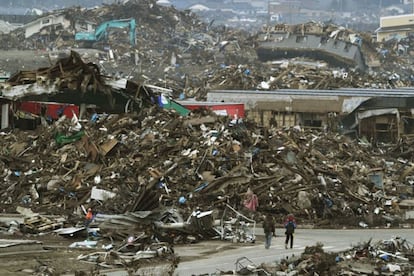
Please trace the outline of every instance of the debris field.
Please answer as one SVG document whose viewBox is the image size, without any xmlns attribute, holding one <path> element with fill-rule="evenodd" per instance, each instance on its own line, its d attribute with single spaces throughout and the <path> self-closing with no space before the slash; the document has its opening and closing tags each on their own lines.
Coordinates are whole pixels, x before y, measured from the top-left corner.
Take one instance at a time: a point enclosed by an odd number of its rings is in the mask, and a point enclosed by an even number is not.
<svg viewBox="0 0 414 276">
<path fill-rule="evenodd" d="M 410 39 L 379 44 L 370 41 L 364 33 L 362 51 L 367 63 L 379 65 L 366 72 L 348 68 L 331 68 L 328 60 L 315 62 L 300 58 L 270 62 L 259 62 L 256 52 L 256 36 L 240 31 L 204 23 L 189 12 L 159 6 L 150 1 L 128 1 L 89 10 L 78 7 L 56 12 L 73 21 L 79 17 L 92 19 L 99 23 L 116 18 L 135 18 L 138 22 L 136 47 L 130 45 L 123 30 L 110 32 L 107 43 L 111 49 L 82 49 L 73 38 L 76 27 L 46 29 L 27 39 L 22 28 L 1 34 L 1 49 L 42 50 L 43 59 L 35 69 L 14 59 L 1 60 L 0 69 L 12 73 L 7 82 L 0 85 L 1 96 L 8 101 L 73 99 L 74 104 L 89 104 L 79 116 L 62 114 L 55 120 L 32 114 L 19 114 L 19 127 L 0 131 L 0 205 L 3 213 L 16 218 L 0 224 L 0 234 L 9 238 L 50 236 L 53 240 L 63 238 L 75 241 L 68 247 L 83 251 L 76 259 L 97 269 L 122 268 L 143 269 L 157 259 L 171 275 L 178 261 L 173 249 L 174 245 L 213 239 L 243 243 L 256 242 L 256 229 L 266 213 L 271 213 L 280 226 L 286 214 L 293 213 L 300 223 L 327 228 L 358 227 L 410 227 L 414 216 L 412 148 L 414 141 L 408 137 L 395 144 L 374 145 L 362 139 L 354 140 L 334 132 L 303 129 L 299 126 L 288 128 L 264 127 L 248 120 L 240 120 L 218 115 L 203 108 L 184 115 L 176 110 L 159 106 L 160 91 L 169 93 L 170 98 L 184 97 L 205 100 L 209 89 L 257 89 L 270 90 L 284 88 L 313 89 L 333 89 L 343 87 L 378 88 L 406 87 L 411 85 L 412 75 L 410 64 L 411 51 L 401 52 L 399 45 L 411 45 Z M 397 240 L 398 250 L 368 243 L 361 248 L 339 255 L 324 253 L 320 245 L 308 248 L 300 258 L 281 262 L 277 267 L 261 267 L 261 272 L 282 275 L 311 275 L 327 273 L 386 273 L 412 271 L 412 247 Z M 244 201 L 249 189 L 257 195 L 259 205 L 255 211 L 245 208 Z M 58 268 L 41 263 L 33 273 L 64 273 Z M 85 224 L 85 215 L 89 207 L 94 214 L 91 224 Z M 358 269 L 352 262 L 363 260 L 371 266 Z M 46 33 L 49 40 L 39 40 Z M 101 109 L 92 106 L 99 101 Z M 334 25 L 328 31 L 338 31 Z"/>
</svg>

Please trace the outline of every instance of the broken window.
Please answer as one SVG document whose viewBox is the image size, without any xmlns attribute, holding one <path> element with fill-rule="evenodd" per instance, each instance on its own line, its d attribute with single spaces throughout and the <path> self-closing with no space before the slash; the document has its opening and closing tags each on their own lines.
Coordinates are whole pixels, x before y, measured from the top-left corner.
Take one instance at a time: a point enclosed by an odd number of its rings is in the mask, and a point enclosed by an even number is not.
<svg viewBox="0 0 414 276">
<path fill-rule="evenodd" d="M 308 113 L 303 113 L 302 116 L 303 121 L 303 125 L 304 127 L 313 128 L 322 128 L 322 118 L 318 114 Z"/>
<path fill-rule="evenodd" d="M 311 119 L 309 120 L 304 120 L 304 125 L 305 127 L 316 128 L 321 128 L 322 126 L 322 122 L 321 120 Z"/>
<path fill-rule="evenodd" d="M 296 43 L 302 43 L 307 41 L 307 36 L 303 36 L 299 35 L 296 37 Z"/>
<path fill-rule="evenodd" d="M 377 123 L 375 126 L 375 133 L 376 141 L 381 142 L 392 142 L 393 140 L 393 132 L 391 128 L 390 130 L 390 125 L 386 123 Z"/>
<path fill-rule="evenodd" d="M 84 23 L 79 23 L 78 28 L 80 29 L 78 30 L 85 31 L 89 31 L 88 24 Z"/>
<path fill-rule="evenodd" d="M 345 44 L 344 50 L 345 52 L 349 52 L 350 46 L 349 44 Z"/>
<path fill-rule="evenodd" d="M 50 23 L 50 19 L 44 19 L 40 22 L 44 25 L 49 24 Z"/>
<path fill-rule="evenodd" d="M 395 115 L 376 116 L 368 118 L 361 120 L 360 125 L 360 136 L 365 136 L 369 140 L 375 142 L 395 142 L 398 138 L 398 123 L 396 119 Z"/>
<path fill-rule="evenodd" d="M 271 111 L 271 117 L 270 115 L 269 125 L 273 127 L 277 127 L 278 125 L 278 116 L 280 112 L 276 111 Z"/>
<path fill-rule="evenodd" d="M 402 116 L 402 120 L 404 125 L 404 133 L 407 134 L 414 134 L 414 118 L 410 116 Z"/>
</svg>

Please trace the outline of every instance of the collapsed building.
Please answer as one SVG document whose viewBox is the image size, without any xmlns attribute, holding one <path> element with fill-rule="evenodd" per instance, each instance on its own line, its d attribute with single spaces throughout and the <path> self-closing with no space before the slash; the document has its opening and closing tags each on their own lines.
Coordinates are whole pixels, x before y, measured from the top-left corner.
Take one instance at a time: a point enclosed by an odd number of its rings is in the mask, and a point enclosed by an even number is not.
<svg viewBox="0 0 414 276">
<path fill-rule="evenodd" d="M 11 217 L 8 222 L 0 222 L 0 234 L 12 236 L 29 235 L 35 237 L 47 234 L 75 240 L 86 236 L 94 238 L 73 242 L 68 248 L 89 248 L 75 259 L 83 263 L 83 269 L 140 269 L 138 273 L 144 274 L 143 269 L 153 269 L 161 263 L 166 270 L 154 274 L 160 275 L 173 271 L 178 260 L 174 254 L 173 245 L 213 239 L 243 243 L 255 243 L 257 223 L 262 220 L 262 214 L 272 213 L 280 224 L 287 213 L 294 213 L 300 223 L 326 227 L 411 227 L 414 217 L 412 163 L 412 141 L 404 140 L 395 145 L 378 147 L 365 140 L 353 140 L 329 131 L 322 132 L 298 127 L 280 127 L 259 125 L 249 120 L 235 120 L 227 116 L 220 116 L 205 109 L 184 114 L 177 108 L 167 109 L 160 106 L 156 96 L 166 93 L 167 89 L 150 85 L 139 85 L 133 81 L 101 75 L 94 64 L 84 63 L 75 51 L 49 68 L 15 74 L 1 86 L 3 100 L 13 104 L 21 99 L 38 99 L 42 97 L 84 103 L 94 103 L 94 112 L 70 117 L 62 114 L 54 120 L 43 122 L 33 130 L 3 128 L 0 140 L 3 146 L 0 155 L 0 200 L 4 212 Z M 308 255 L 296 262 L 282 262 L 280 266 L 257 268 L 261 271 L 286 271 L 314 269 L 314 265 L 337 267 L 331 262 L 318 262 Z M 245 193 L 251 188 L 261 203 L 255 212 L 244 207 Z M 338 255 L 339 267 L 342 261 L 346 271 L 359 272 L 354 259 Z M 34 241 L 7 241 L 6 248 L 34 247 L 40 245 Z M 87 229 L 81 222 L 86 208 L 91 208 L 97 213 Z M 384 251 L 384 257 L 397 256 L 391 251 Z M 412 269 L 408 263 L 397 268 Z M 37 116 L 45 120 L 45 113 Z M 101 108 L 107 112 L 96 112 Z"/>
<path fill-rule="evenodd" d="M 20 221 L 2 225 L 2 231 L 11 235 L 53 233 L 67 237 L 84 235 L 85 227 L 79 223 L 86 208 L 91 207 L 97 212 L 91 233 L 116 242 L 116 248 L 108 254 L 84 254 L 80 259 L 104 266 L 122 266 L 142 258 L 171 256 L 170 245 L 208 239 L 254 242 L 256 222 L 260 221 L 262 214 L 271 212 L 280 222 L 286 213 L 294 213 L 301 222 L 311 222 L 317 226 L 334 227 L 345 225 L 353 227 L 410 227 L 414 216 L 411 141 L 409 135 L 411 131 L 411 91 L 408 87 L 411 82 L 408 71 L 400 75 L 389 72 L 363 74 L 349 69 L 339 70 L 320 67 L 310 69 L 308 61 L 304 67 L 285 61 L 278 64 L 245 61 L 255 60 L 251 40 L 245 40 L 242 34 L 234 31 L 219 39 L 208 26 L 195 24 L 192 17 L 183 16 L 178 22 L 173 13 L 163 17 L 159 9 L 141 3 L 142 21 L 155 28 L 146 28 L 139 24 L 136 49 L 128 41 L 110 48 L 119 55 L 108 62 L 105 55 L 92 56 L 73 51 L 59 57 L 56 63 L 33 70 L 19 70 L 1 84 L 2 122 L 0 165 L 1 169 L 0 200 L 5 212 L 18 213 L 24 218 Z M 218 115 L 205 108 L 187 112 L 184 100 L 189 98 L 202 99 L 222 104 L 243 103 L 247 113 L 243 119 Z M 112 20 L 115 14 L 120 18 L 135 18 L 130 4 L 85 11 L 92 18 L 103 13 L 102 20 Z M 261 203 L 254 214 L 242 204 L 246 191 L 251 187 Z M 109 76 L 103 68 L 111 62 L 116 71 L 122 66 L 136 73 L 128 76 Z M 33 113 L 18 109 L 19 104 L 26 101 L 40 103 L 38 112 Z M 134 236 L 133 257 L 122 251 L 132 230 Z M 37 120 L 39 125 L 28 130 L 20 126 L 21 120 Z M 66 42 L 61 35 L 54 45 L 60 47 L 76 42 L 68 34 Z M 358 129 L 357 140 L 338 134 L 335 128 L 352 134 Z M 383 58 L 398 62 L 406 58 L 391 54 Z M 162 28 L 164 19 L 173 22 L 167 32 Z M 95 241 L 72 246 L 98 246 Z M 44 110 L 52 103 L 57 105 L 56 109 Z M 160 32 L 169 38 L 167 43 L 161 37 Z M 339 87 L 356 87 L 365 89 L 343 89 Z M 126 33 L 109 34 L 115 38 Z M 391 142 L 384 145 L 375 141 Z M 172 100 L 181 97 L 183 101 Z"/>
<path fill-rule="evenodd" d="M 299 56 L 311 58 L 315 60 L 323 60 L 335 67 L 347 67 L 356 68 L 360 70 L 365 70 L 367 66 L 360 47 L 363 39 L 354 33 L 350 33 L 344 29 L 333 28 L 328 25 L 319 25 L 311 22 L 306 24 L 293 25 L 280 24 L 268 27 L 258 34 L 257 47 L 258 57 L 263 61 L 285 58 L 291 58 Z"/>
<path fill-rule="evenodd" d="M 413 105 L 413 89 L 356 89 L 344 88 L 336 90 L 306 90 L 282 89 L 270 91 L 211 90 L 208 94 L 208 101 L 227 102 L 238 101 L 244 103 L 248 117 L 268 127 L 286 126 L 291 127 L 298 125 L 323 131 L 333 131 L 356 138 L 365 138 L 375 143 L 389 143 L 396 144 L 401 139 L 411 136 L 413 127 L 413 115 L 411 109 Z"/>
<path fill-rule="evenodd" d="M 268 189 L 284 190 L 286 185 L 293 185 L 290 194 L 294 199 L 297 193 L 305 193 L 310 200 L 297 202 L 294 207 L 284 202 L 284 209 L 279 213 L 291 212 L 300 213 L 307 208 L 296 209 L 300 206 L 320 210 L 318 197 L 314 198 L 307 193 L 308 189 L 322 189 L 321 194 L 327 192 L 325 185 L 332 185 L 340 191 L 349 184 L 343 195 L 328 196 L 337 199 L 346 196 L 368 204 L 371 196 L 380 196 L 399 202 L 398 198 L 377 194 L 383 190 L 375 190 L 390 184 L 390 189 L 399 182 L 400 188 L 391 193 L 412 193 L 408 170 L 404 180 L 392 173 L 403 168 L 388 168 L 389 165 L 398 167 L 399 162 L 380 164 L 382 159 L 372 155 L 372 145 L 360 150 L 367 151 L 366 156 L 358 155 L 360 159 L 354 165 L 359 168 L 361 160 L 367 160 L 373 171 L 360 168 L 362 175 L 353 175 L 358 179 L 347 181 L 352 170 L 343 168 L 343 172 L 330 170 L 338 167 L 338 156 L 351 154 L 342 151 L 328 160 L 334 163 L 327 166 L 325 155 L 319 151 L 326 147 L 324 139 L 331 140 L 334 144 L 343 143 L 348 139 L 328 130 L 316 133 L 323 136 L 313 141 L 312 145 L 301 142 L 303 135 L 313 135 L 311 128 L 306 132 L 301 128 L 297 129 L 295 114 L 289 119 L 285 113 L 284 121 L 292 120 L 292 126 L 277 126 L 283 116 L 274 118 L 275 125 L 256 125 L 253 120 L 242 121 L 226 116 L 219 116 L 206 109 L 183 112 L 185 108 L 178 103 L 165 105 L 169 90 L 161 87 L 140 84 L 124 79 L 116 79 L 100 75 L 94 64 L 87 64 L 73 51 L 70 56 L 61 59 L 53 66 L 32 72 L 19 72 L 3 84 L 1 97 L 11 105 L 23 99 L 38 100 L 44 97 L 62 102 L 78 102 L 81 107 L 79 114 L 72 114 L 71 122 L 66 122 L 63 112 L 56 120 L 48 121 L 44 112 L 33 116 L 43 119 L 39 127 L 48 129 L 48 134 L 37 136 L 37 146 L 54 141 L 57 151 L 62 146 L 73 154 L 80 151 L 85 166 L 80 175 L 69 169 L 70 174 L 57 181 L 71 192 L 79 194 L 76 198 L 86 200 L 90 180 L 102 185 L 109 185 L 108 191 L 120 191 L 113 186 L 116 181 L 130 183 L 134 193 L 128 195 L 123 193 L 120 198 L 130 198 L 128 204 L 109 204 L 108 211 L 123 213 L 127 211 L 146 211 L 154 209 L 163 202 L 168 206 L 183 196 L 188 205 L 195 198 L 205 199 L 210 203 L 231 203 L 232 208 L 239 205 L 239 199 L 249 186 L 256 187 L 256 192 L 268 203 L 261 208 L 276 208 L 281 198 L 276 194 L 269 196 Z M 28 163 L 16 163 L 17 159 L 29 154 L 28 158 L 42 158 L 43 154 L 36 157 L 31 152 L 28 141 L 12 145 L 6 134 L 4 166 L 12 166 L 3 177 L 15 183 L 33 183 L 33 190 L 44 186 L 37 182 L 52 181 L 46 171 L 37 169 L 35 174 Z M 370 95 L 376 91 L 367 91 L 367 98 L 355 99 L 343 96 L 342 103 L 335 106 L 350 106 L 351 113 L 356 106 L 360 108 L 358 116 L 350 123 L 369 124 L 363 119 L 370 119 L 368 105 L 392 103 L 390 99 L 378 103 L 377 97 Z M 118 173 L 131 168 L 121 158 L 122 153 L 136 146 L 125 146 L 128 141 L 142 143 L 133 155 L 127 158 L 135 164 L 135 173 L 121 177 L 111 169 L 93 180 L 102 169 L 100 160 L 107 157 L 110 164 L 116 160 Z M 410 148 L 410 139 L 397 139 L 392 145 L 398 145 L 400 151 L 391 146 L 389 154 L 407 156 L 405 151 Z M 373 116 L 383 116 L 404 117 L 396 110 L 389 110 L 383 105 L 381 111 L 371 111 Z M 5 192 L 2 199 L 12 203 L 27 196 L 25 190 L 16 190 L 14 197 Z M 246 96 L 235 92 L 240 101 L 254 99 L 252 92 L 246 91 Z M 158 158 L 166 152 L 170 152 L 169 160 L 157 160 L 157 164 L 152 162 L 153 158 Z M 107 132 L 109 125 L 116 132 L 111 135 L 100 137 L 100 131 Z M 27 182 L 25 178 L 40 174 L 44 174 L 45 179 L 36 177 Z M 211 91 L 211 95 L 232 94 L 225 91 Z M 92 123 L 86 132 L 82 130 L 82 120 L 88 125 Z M 396 101 L 404 107 L 404 99 L 409 103 L 409 96 Z M 173 197 L 170 190 L 175 185 L 180 185 Z M 49 164 L 52 160 L 35 161 L 36 164 Z M 374 130 L 378 137 L 380 121 L 376 121 L 377 126 Z M 272 104 L 268 99 L 262 100 L 261 105 Z M 66 156 L 70 164 L 78 158 Z M 180 171 L 179 175 L 166 176 L 176 170 Z M 327 176 L 340 179 L 337 187 L 338 180 L 326 180 Z M 301 215 L 313 217 L 311 210 Z M 309 118 L 302 116 L 303 123 L 308 123 Z M 313 158 L 301 156 L 307 151 Z M 363 183 L 369 186 L 368 190 L 361 189 Z M 93 103 L 92 111 L 84 108 Z M 390 134 L 398 133 L 398 129 L 391 129 Z M 217 137 L 225 139 L 217 145 Z M 291 113 L 296 114 L 294 101 Z M 321 173 L 326 174 L 324 181 L 320 179 Z M 343 206 L 335 212 L 348 210 Z M 341 98 L 327 94 L 323 97 Z M 23 176 L 21 171 L 33 172 Z M 322 100 L 317 98 L 316 109 Z M 386 173 L 391 178 L 385 183 Z M 130 133 L 129 128 L 135 129 L 134 134 Z M 333 102 L 325 105 L 335 107 Z M 266 92 L 268 96 L 277 92 Z M 380 172 L 379 182 L 375 179 Z M 314 162 L 322 162 L 321 167 Z M 255 98 L 261 99 L 264 93 Z M 338 204 L 347 204 L 341 200 Z M 10 108 L 2 108 L 8 112 Z"/>
</svg>

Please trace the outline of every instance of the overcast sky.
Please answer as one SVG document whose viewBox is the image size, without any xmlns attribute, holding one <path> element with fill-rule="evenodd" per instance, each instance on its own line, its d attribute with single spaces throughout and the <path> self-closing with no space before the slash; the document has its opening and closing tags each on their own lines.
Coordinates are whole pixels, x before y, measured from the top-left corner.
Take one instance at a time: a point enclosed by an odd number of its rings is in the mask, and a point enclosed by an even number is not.
<svg viewBox="0 0 414 276">
<path fill-rule="evenodd" d="M 280 1 L 293 1 L 298 2 L 302 1 L 303 5 L 300 7 L 306 7 L 317 8 L 325 10 L 348 11 L 374 12 L 375 9 L 379 9 L 379 7 L 386 7 L 392 5 L 401 5 L 405 0 L 263 0 L 265 9 L 267 1 L 277 2 Z M 47 9 L 55 9 L 64 7 L 68 7 L 76 5 L 84 6 L 88 7 L 105 4 L 115 3 L 120 0 L 0 0 L 0 7 L 29 8 L 34 8 L 32 7 Z M 241 2 L 241 0 L 168 0 L 177 7 L 185 7 L 195 3 L 199 3 L 207 5 L 213 2 L 216 6 L 219 3 L 231 4 L 233 2 Z M 249 3 L 251 1 L 245 0 Z M 256 2 L 261 0 L 256 0 Z"/>
</svg>

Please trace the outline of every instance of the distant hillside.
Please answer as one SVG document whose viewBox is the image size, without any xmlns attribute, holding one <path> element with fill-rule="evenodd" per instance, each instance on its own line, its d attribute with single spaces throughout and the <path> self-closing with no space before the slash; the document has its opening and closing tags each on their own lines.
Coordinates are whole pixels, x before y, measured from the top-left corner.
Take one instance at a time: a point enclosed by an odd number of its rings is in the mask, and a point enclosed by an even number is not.
<svg viewBox="0 0 414 276">
<path fill-rule="evenodd" d="M 55 9 L 77 5 L 78 6 L 85 6 L 89 7 L 91 6 L 100 5 L 104 3 L 114 3 L 118 0 L 86 0 L 88 1 L 80 0 L 16 0 L 10 1 L 12 0 L 0 0 L 0 5 L 1 9 L 6 8 L 40 8 Z"/>
</svg>

